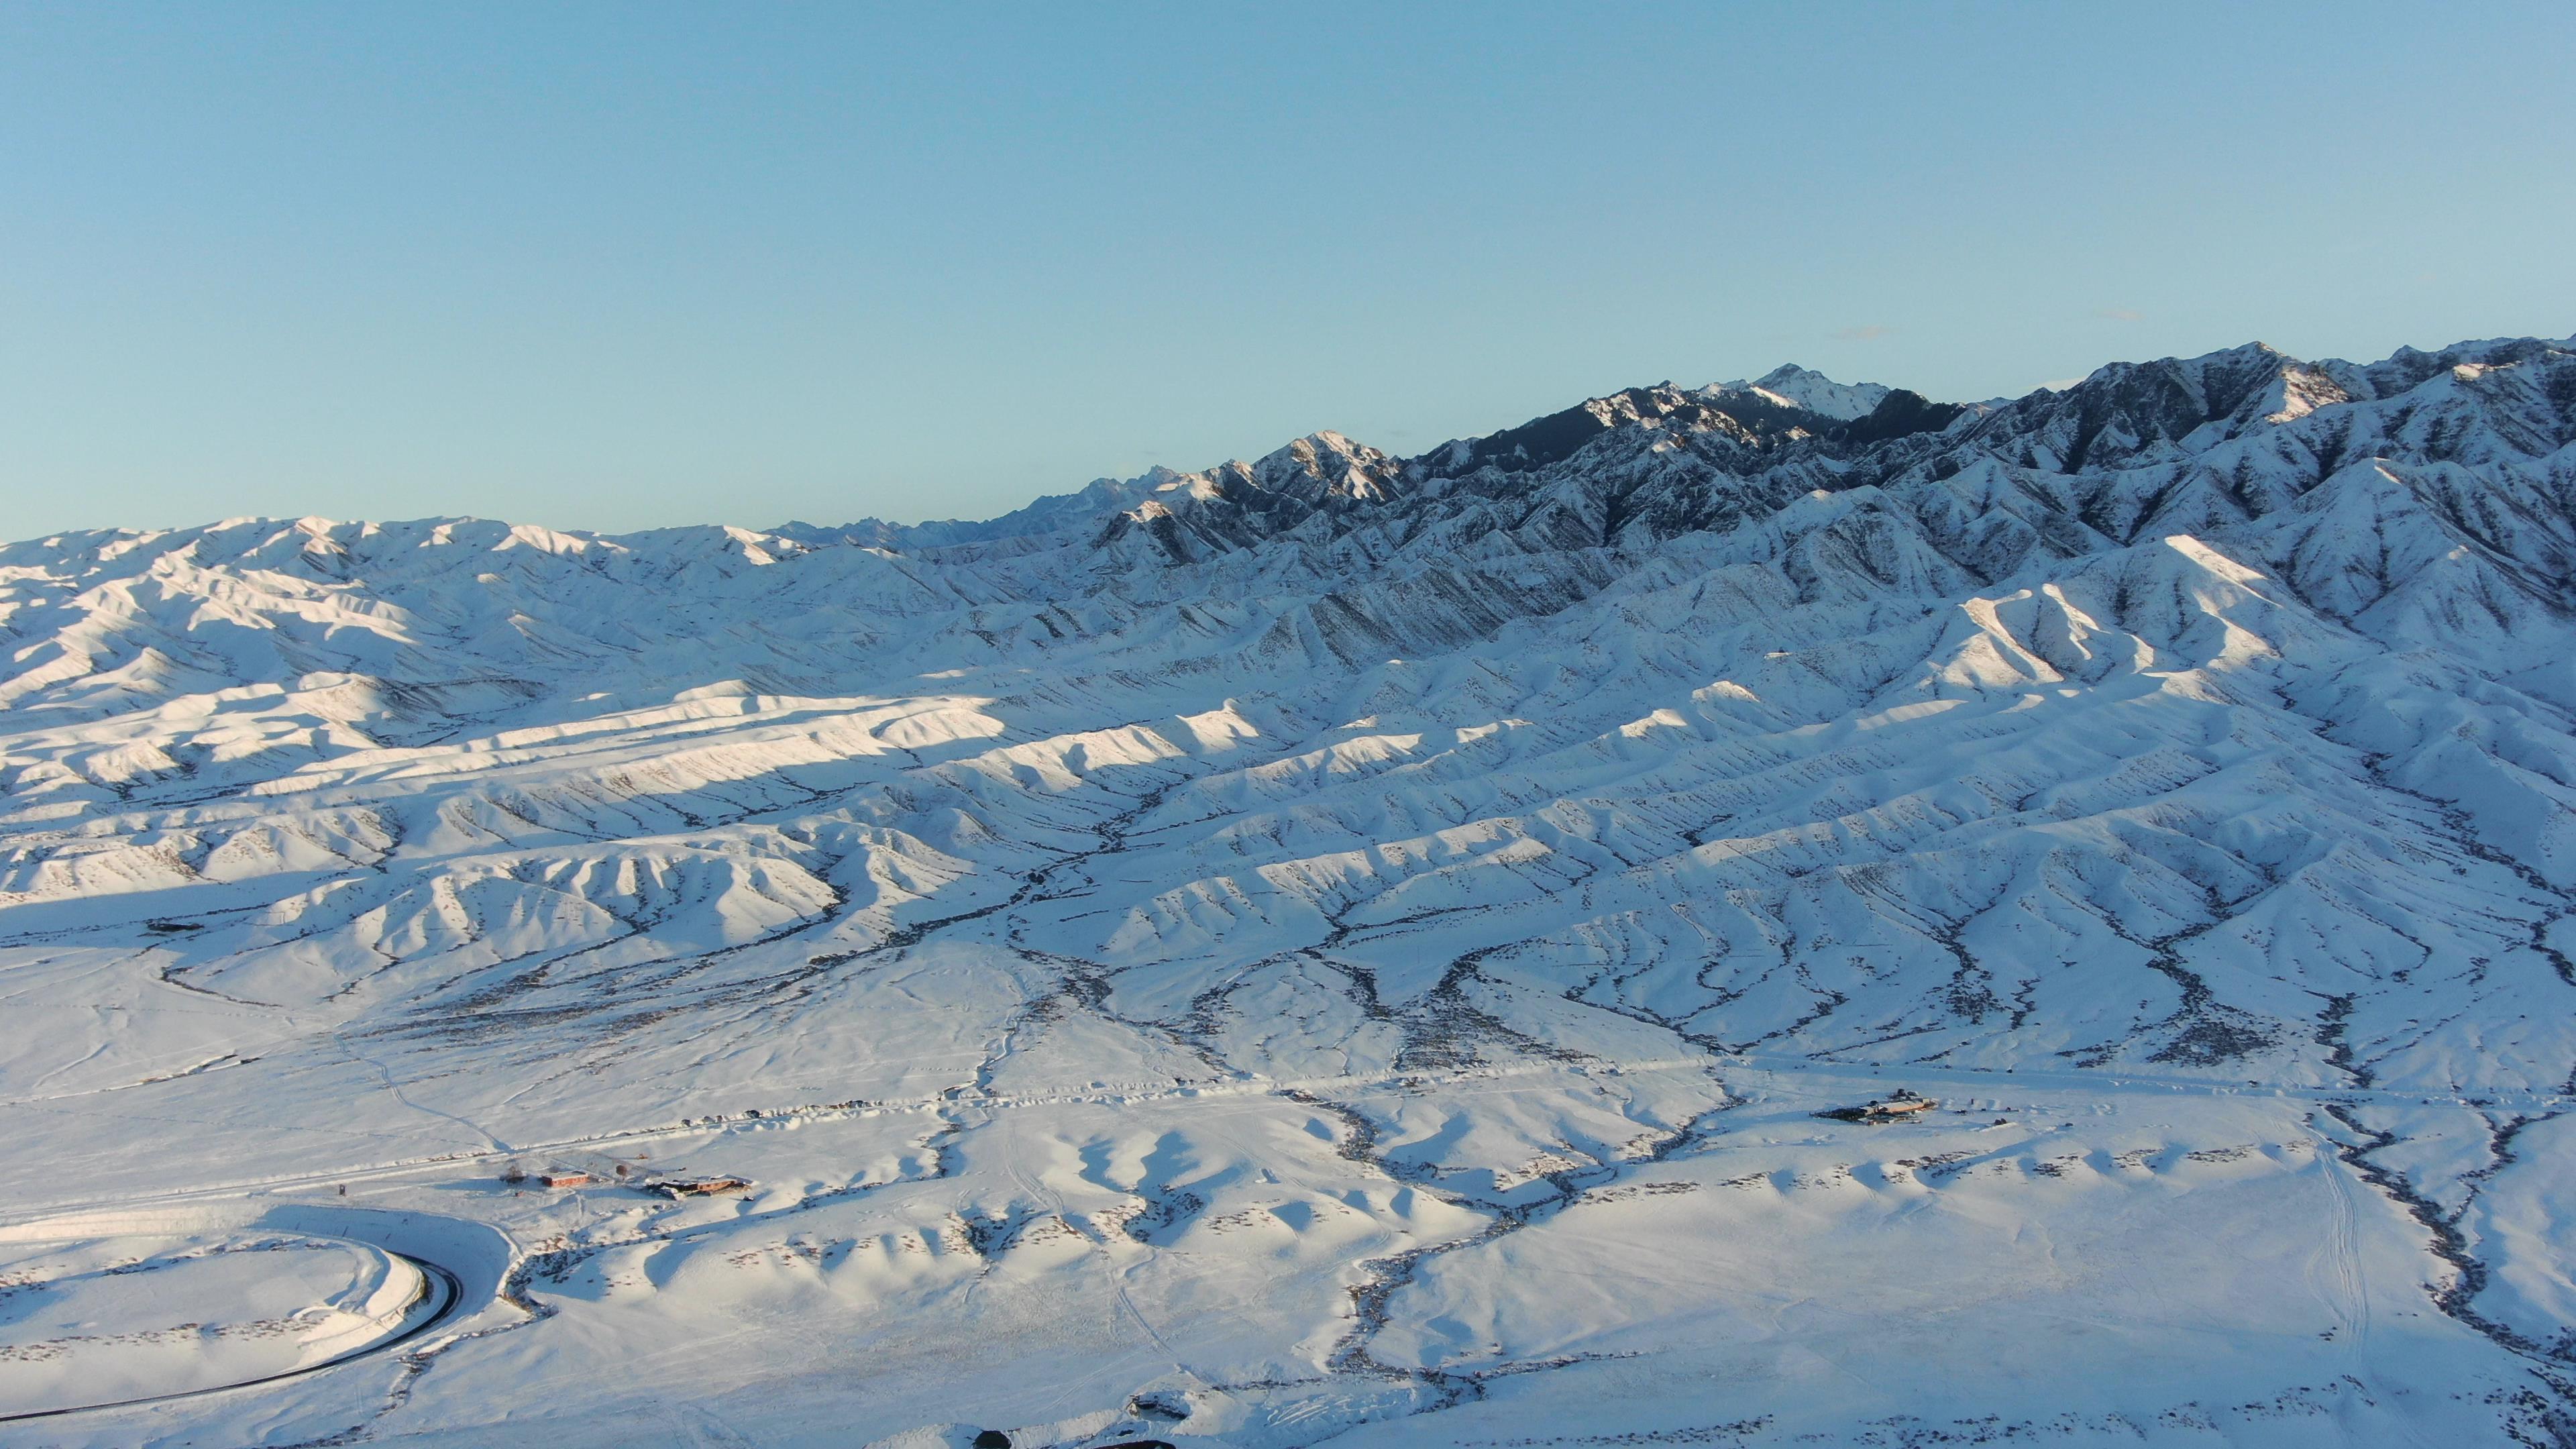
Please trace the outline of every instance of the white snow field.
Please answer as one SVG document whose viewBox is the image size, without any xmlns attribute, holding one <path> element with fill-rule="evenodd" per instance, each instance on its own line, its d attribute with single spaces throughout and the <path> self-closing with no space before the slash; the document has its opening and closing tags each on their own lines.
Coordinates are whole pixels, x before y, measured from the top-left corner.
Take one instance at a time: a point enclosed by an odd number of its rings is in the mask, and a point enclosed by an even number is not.
<svg viewBox="0 0 2576 1449">
<path fill-rule="evenodd" d="M 1962 408 L 1792 369 L 1712 389 L 1639 388 L 1408 461 L 1321 433 L 1249 464 L 1100 484 L 987 523 L 681 529 L 612 537 L 482 522 L 277 522 L 55 536 L 0 550 L 0 1444 L 81 1446 L 494 1445 L 1029 1446 L 2576 1445 L 2576 343 L 2520 339 L 2313 364 L 2261 348 L 2102 369 L 2069 390 Z M 1904 1091 L 1940 1105 L 1900 1121 L 1827 1117 Z"/>
</svg>

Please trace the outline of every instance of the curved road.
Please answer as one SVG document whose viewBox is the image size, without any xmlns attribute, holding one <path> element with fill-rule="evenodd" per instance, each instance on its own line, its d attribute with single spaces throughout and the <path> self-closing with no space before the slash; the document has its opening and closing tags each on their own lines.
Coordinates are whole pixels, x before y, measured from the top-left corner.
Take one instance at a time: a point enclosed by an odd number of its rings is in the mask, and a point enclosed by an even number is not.
<svg viewBox="0 0 2576 1449">
<path fill-rule="evenodd" d="M 272 1374 L 227 1384 L 128 1399 L 0 1414 L 0 1423 L 18 1422 L 219 1394 L 289 1380 L 390 1351 L 425 1334 L 454 1317 L 463 1306 L 464 1292 L 462 1281 L 448 1268 L 385 1249 L 390 1255 L 418 1270 L 441 1300 L 433 1311 L 391 1336 L 324 1360 Z"/>
</svg>

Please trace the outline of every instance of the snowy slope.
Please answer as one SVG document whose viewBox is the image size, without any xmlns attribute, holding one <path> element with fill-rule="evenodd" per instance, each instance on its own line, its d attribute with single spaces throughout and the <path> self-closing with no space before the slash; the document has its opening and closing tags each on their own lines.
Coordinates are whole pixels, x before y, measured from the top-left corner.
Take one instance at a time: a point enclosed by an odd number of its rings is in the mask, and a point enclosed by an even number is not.
<svg viewBox="0 0 2576 1449">
<path fill-rule="evenodd" d="M 2576 1075 L 2576 342 L 2510 338 L 2359 365 L 2245 349 L 2101 369 L 2071 389 L 1965 408 L 1785 367 L 1749 384 L 1635 388 L 1408 460 L 1323 432 L 1246 463 L 1097 484 L 990 522 L 574 534 L 481 521 L 238 520 L 187 531 L 68 534 L 0 549 L 0 1121 L 0 1236 L 30 1268 L 0 1290 L 0 1404 L 154 1376 L 179 1326 L 255 1321 L 227 1301 L 84 1335 L 7 1297 L 79 1303 L 70 1275 L 270 1226 L 456 1272 L 463 1306 L 404 1347 L 256 1388 L 0 1425 L 3 1443 L 620 1442 L 963 1444 L 988 1425 L 1032 1443 L 2565 1443 L 2576 1430 L 2575 1146 L 2562 1128 Z M 1893 1127 L 1815 1117 L 1903 1087 L 1944 1105 Z M 628 1185 L 665 1172 L 746 1177 L 748 1192 L 667 1200 Z M 563 1191 L 500 1180 L 511 1165 L 596 1176 Z"/>
</svg>

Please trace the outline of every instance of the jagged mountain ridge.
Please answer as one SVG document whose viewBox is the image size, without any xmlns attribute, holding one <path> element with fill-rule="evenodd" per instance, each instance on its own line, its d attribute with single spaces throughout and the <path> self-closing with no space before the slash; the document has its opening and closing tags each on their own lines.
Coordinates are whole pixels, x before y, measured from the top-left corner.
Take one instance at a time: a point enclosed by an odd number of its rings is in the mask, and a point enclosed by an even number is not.
<svg viewBox="0 0 2576 1449">
<path fill-rule="evenodd" d="M 1425 482 L 1488 469 L 1522 473 L 1562 461 L 1606 431 L 1649 421 L 1694 432 L 1718 431 L 1752 446 L 1814 440 L 1869 442 L 1942 427 L 1962 410 L 1871 383 L 1846 387 L 1789 364 L 1755 381 L 1683 391 L 1668 383 L 1611 394 L 1497 433 L 1448 442 L 1415 459 L 1397 459 L 1329 430 L 1302 438 L 1252 463 L 1234 462 L 1187 475 L 1159 467 L 1131 480 L 1098 479 L 1080 493 L 1054 496 L 991 521 L 944 521 L 902 527 L 870 519 L 835 529 L 791 522 L 774 532 L 807 543 L 853 543 L 916 550 L 1004 539 L 1032 538 L 1123 516 L 1141 523 L 1216 501 L 1267 520 L 1336 505 L 1395 502 Z"/>
<path fill-rule="evenodd" d="M 78 955 L 257 1023 L 70 1036 L 63 1060 L 30 1047 L 28 1081 L 150 1093 L 296 1091 L 356 1047 L 405 1105 L 533 1140 L 786 1105 L 1133 1082 L 1294 1082 L 1366 1120 L 1368 1162 L 1463 1212 L 1520 1213 L 1573 1170 L 1625 1171 L 1680 1144 L 1723 1095 L 1471 1111 L 1439 1084 L 1500 1072 L 1673 1061 L 2189 1083 L 2313 1094 L 2384 1192 L 2453 1235 L 2423 1270 L 2446 1320 L 2502 1353 L 2565 1359 L 2576 1297 L 2554 1237 L 2517 1226 L 2563 1155 L 2540 1150 L 2575 1083 L 2576 342 L 2513 338 L 2353 365 L 2248 348 L 2102 369 L 2069 390 L 1969 406 L 1843 389 L 1801 372 L 1710 388 L 1641 387 L 1405 460 L 1323 432 L 1250 462 L 1097 485 L 986 523 L 589 534 L 462 520 L 399 524 L 239 521 L 201 529 L 64 535 L 0 548 L 0 952 L 29 972 Z M 1265 1372 L 1394 1375 L 1427 1394 L 1478 1348 L 1363 1336 Z M 889 985 L 970 956 L 998 1036 L 951 1039 L 944 996 Z M 1334 1094 L 1361 1080 L 1424 1083 L 1391 1107 Z M 253 1056 L 192 1088 L 160 1073 Z M 31 1126 L 25 1151 L 80 1152 Z"/>
</svg>

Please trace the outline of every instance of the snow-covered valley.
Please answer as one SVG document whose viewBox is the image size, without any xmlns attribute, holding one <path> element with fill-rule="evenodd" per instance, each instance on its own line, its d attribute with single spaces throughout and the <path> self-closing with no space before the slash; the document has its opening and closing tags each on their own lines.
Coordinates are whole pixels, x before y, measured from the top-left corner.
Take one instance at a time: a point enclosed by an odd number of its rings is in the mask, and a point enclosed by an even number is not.
<svg viewBox="0 0 2576 1449">
<path fill-rule="evenodd" d="M 1640 388 L 1407 460 L 1322 432 L 1249 463 L 1098 484 L 991 522 L 577 534 L 490 522 L 250 521 L 0 545 L 0 1443 L 58 1445 L 524 1444 L 1015 1445 L 2576 1444 L 2576 342 L 2519 339 L 2349 365 L 2254 348 L 2103 369 L 2067 390 L 1963 407 L 1793 369 L 1711 389 Z M 1939 1106 L 1890 1121 L 1818 1116 L 1904 1093 Z"/>
</svg>

